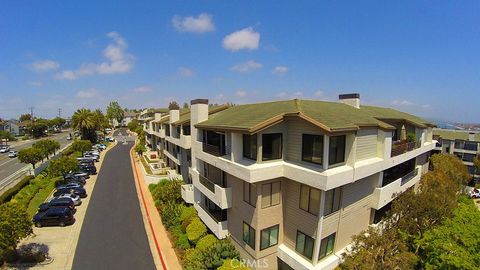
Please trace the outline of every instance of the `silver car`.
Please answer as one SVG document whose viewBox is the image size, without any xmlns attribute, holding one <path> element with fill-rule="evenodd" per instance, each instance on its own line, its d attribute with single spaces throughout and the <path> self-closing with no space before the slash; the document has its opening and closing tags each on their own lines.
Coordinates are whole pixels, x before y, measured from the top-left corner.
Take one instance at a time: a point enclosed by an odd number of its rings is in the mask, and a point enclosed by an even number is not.
<svg viewBox="0 0 480 270">
<path fill-rule="evenodd" d="M 8 153 L 8 157 L 13 158 L 17 157 L 18 153 L 16 150 L 10 150 L 9 155 Z"/>
<path fill-rule="evenodd" d="M 81 204 L 81 200 L 79 196 L 74 194 L 64 194 L 60 195 L 51 199 L 51 200 L 57 198 L 67 198 L 71 199 L 74 203 L 75 206 L 77 206 Z"/>
</svg>

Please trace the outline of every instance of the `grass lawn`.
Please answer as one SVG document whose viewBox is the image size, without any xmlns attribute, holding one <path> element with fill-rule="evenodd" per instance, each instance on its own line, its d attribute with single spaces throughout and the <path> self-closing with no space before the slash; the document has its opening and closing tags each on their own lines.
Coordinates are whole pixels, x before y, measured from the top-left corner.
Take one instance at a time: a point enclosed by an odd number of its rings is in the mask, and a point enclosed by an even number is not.
<svg viewBox="0 0 480 270">
<path fill-rule="evenodd" d="M 44 202 L 48 197 L 54 189 L 54 185 L 55 181 L 59 178 L 57 178 L 47 179 L 50 183 L 44 188 L 38 191 L 29 203 L 27 209 L 27 213 L 28 213 L 31 218 L 35 215 L 40 204 Z"/>
<path fill-rule="evenodd" d="M 140 158 L 143 165 L 147 173 L 148 174 L 152 175 L 153 174 L 149 165 L 143 156 Z"/>
</svg>

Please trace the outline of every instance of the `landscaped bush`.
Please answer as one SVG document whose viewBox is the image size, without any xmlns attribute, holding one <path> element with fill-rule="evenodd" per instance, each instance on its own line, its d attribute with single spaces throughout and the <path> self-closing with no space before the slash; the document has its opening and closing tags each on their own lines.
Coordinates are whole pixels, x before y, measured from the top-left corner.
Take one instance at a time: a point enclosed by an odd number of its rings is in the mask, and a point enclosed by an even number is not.
<svg viewBox="0 0 480 270">
<path fill-rule="evenodd" d="M 199 239 L 207 233 L 207 229 L 204 223 L 198 218 L 194 218 L 188 226 L 187 225 L 186 231 L 188 238 L 192 243 L 196 243 Z"/>
<path fill-rule="evenodd" d="M 203 257 L 203 262 L 207 269 L 216 269 L 223 265 L 224 260 L 229 259 L 239 259 L 239 254 L 231 242 L 230 239 L 226 238 L 218 241 L 213 245 L 202 251 Z"/>
<path fill-rule="evenodd" d="M 22 263 L 37 263 L 45 261 L 48 256 L 48 253 L 49 249 L 47 245 L 43 244 L 34 243 L 30 243 L 25 245 L 20 246 L 17 250 L 17 262 Z"/>
<path fill-rule="evenodd" d="M 190 207 L 185 207 L 182 212 L 180 218 L 182 229 L 185 231 L 187 227 L 191 222 L 194 218 L 198 217 L 198 215 L 196 209 L 192 206 L 188 206 Z"/>
<path fill-rule="evenodd" d="M 189 249 L 191 247 L 190 243 L 186 234 L 180 234 L 177 240 L 176 241 L 176 247 L 181 248 L 179 249 L 185 250 Z"/>
<path fill-rule="evenodd" d="M 217 270 L 249 270 L 251 269 L 245 266 L 240 263 L 242 262 L 236 259 L 226 259 L 225 261 L 224 259 L 223 265 L 218 268 Z"/>
<path fill-rule="evenodd" d="M 24 187 L 29 184 L 29 182 L 35 177 L 28 175 L 30 176 L 26 176 L 19 182 L 13 187 L 11 188 L 1 195 L 0 196 L 0 204 L 7 202 L 14 196 Z"/>
<path fill-rule="evenodd" d="M 174 227 L 176 225 L 180 224 L 180 216 L 184 207 L 186 207 L 184 205 L 172 203 L 173 202 L 168 202 L 162 206 L 162 209 L 160 213 L 163 224 L 167 227 L 167 229 Z"/>
<path fill-rule="evenodd" d="M 179 204 L 184 202 L 183 201 L 181 197 L 181 187 L 184 183 L 183 181 L 179 180 L 174 180 L 162 179 L 158 184 L 158 186 L 153 194 L 154 199 L 160 200 L 159 201 L 163 204 L 169 202 L 175 203 Z"/>
<path fill-rule="evenodd" d="M 203 261 L 203 256 L 201 252 L 195 249 L 187 249 L 183 257 L 182 263 L 185 270 L 197 270 L 208 269 L 204 266 Z"/>
<path fill-rule="evenodd" d="M 214 245 L 219 241 L 215 235 L 211 234 L 207 234 L 207 235 L 203 237 L 199 240 L 198 241 L 196 245 L 196 249 L 200 251 L 203 251 Z"/>
</svg>

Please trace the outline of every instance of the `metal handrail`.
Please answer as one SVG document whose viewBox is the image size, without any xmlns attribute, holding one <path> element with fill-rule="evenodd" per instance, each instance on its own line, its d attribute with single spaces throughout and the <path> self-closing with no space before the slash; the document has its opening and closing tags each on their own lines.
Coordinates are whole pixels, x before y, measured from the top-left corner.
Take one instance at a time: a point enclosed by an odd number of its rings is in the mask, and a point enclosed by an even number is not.
<svg viewBox="0 0 480 270">
<path fill-rule="evenodd" d="M 412 171 L 407 174 L 401 178 L 401 185 L 402 185 L 406 183 L 412 179 L 416 176 L 418 175 L 419 168 L 418 170 L 418 168 L 414 168 L 416 169 Z"/>
<path fill-rule="evenodd" d="M 204 176 L 200 175 L 199 176 L 199 180 L 201 184 L 214 193 L 215 193 L 215 183 L 210 180 Z"/>
</svg>

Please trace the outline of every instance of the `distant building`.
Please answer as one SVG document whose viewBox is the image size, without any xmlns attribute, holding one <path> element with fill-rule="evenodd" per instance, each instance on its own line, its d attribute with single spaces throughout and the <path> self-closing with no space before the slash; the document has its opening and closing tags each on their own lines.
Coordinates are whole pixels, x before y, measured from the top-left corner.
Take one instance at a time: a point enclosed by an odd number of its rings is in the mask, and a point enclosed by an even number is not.
<svg viewBox="0 0 480 270">
<path fill-rule="evenodd" d="M 460 158 L 467 167 L 474 179 L 480 179 L 480 172 L 477 171 L 473 163 L 474 158 L 480 156 L 480 131 L 462 130 L 454 130 L 433 128 L 433 139 L 438 141 L 435 148 L 432 152 L 432 154 L 437 153 L 442 153 L 453 154 Z"/>
<path fill-rule="evenodd" d="M 132 120 L 137 118 L 139 114 L 135 112 L 131 111 L 126 111 L 124 114 L 124 118 L 120 124 L 118 122 L 116 119 L 113 119 L 112 122 L 113 127 L 124 127 L 128 125 Z"/>
<path fill-rule="evenodd" d="M 6 131 L 15 136 L 19 136 L 20 134 L 19 126 L 17 124 L 10 121 L 6 122 L 2 122 L 0 125 L 0 131 Z"/>
</svg>

